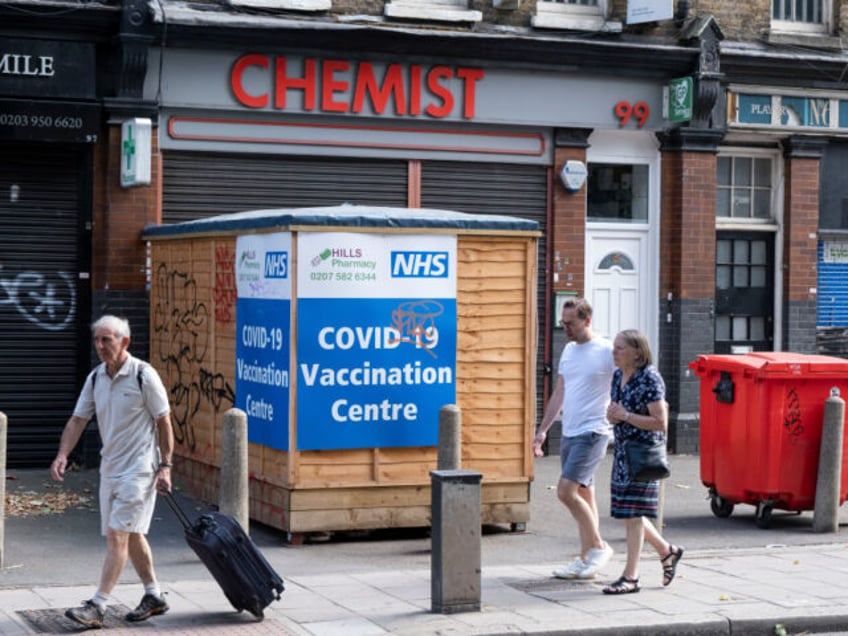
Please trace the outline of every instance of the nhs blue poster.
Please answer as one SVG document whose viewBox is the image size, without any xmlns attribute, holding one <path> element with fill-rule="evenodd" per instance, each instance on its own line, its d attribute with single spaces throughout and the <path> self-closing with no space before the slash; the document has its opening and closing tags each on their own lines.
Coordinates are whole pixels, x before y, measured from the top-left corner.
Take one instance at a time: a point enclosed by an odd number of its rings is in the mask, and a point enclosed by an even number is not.
<svg viewBox="0 0 848 636">
<path fill-rule="evenodd" d="M 280 450 L 289 450 L 290 363 L 291 339 L 291 233 L 272 233 L 237 237 L 235 266 L 237 287 L 236 356 L 236 406 L 247 414 L 248 441 Z"/>
<path fill-rule="evenodd" d="M 301 233 L 298 237 L 297 278 L 297 449 L 307 450 L 424 446 L 437 446 L 439 411 L 443 405 L 456 403 L 456 236 L 435 235 L 387 235 L 333 232 Z"/>
</svg>

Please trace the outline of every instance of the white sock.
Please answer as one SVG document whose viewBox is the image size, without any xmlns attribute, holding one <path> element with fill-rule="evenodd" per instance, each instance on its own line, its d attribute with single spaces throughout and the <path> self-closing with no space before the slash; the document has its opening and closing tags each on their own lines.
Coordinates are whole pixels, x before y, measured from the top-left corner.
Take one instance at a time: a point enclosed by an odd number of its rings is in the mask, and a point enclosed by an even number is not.
<svg viewBox="0 0 848 636">
<path fill-rule="evenodd" d="M 145 594 L 150 594 L 154 596 L 158 599 L 161 599 L 162 597 L 161 591 L 158 582 L 154 581 L 154 582 L 144 585 L 144 590 Z"/>
<path fill-rule="evenodd" d="M 98 590 L 90 600 L 101 610 L 105 610 L 107 604 L 109 600 L 109 595 L 105 594 Z"/>
</svg>

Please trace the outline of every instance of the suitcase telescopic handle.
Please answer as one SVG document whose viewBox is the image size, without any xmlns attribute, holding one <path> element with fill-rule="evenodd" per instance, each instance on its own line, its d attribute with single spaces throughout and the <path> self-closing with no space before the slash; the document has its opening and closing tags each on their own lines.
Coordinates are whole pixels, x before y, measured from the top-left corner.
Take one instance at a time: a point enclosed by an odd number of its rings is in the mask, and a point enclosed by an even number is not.
<svg viewBox="0 0 848 636">
<path fill-rule="evenodd" d="M 177 517 L 180 522 L 186 530 L 190 529 L 192 525 L 186 514 L 177 502 L 171 491 L 166 491 L 161 493 L 166 501 Z"/>
</svg>

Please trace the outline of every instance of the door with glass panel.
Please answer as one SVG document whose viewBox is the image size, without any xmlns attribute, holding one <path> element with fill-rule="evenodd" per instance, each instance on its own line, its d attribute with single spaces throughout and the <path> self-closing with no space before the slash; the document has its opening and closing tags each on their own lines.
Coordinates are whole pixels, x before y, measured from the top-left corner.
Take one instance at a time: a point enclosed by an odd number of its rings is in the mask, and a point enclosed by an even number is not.
<svg viewBox="0 0 848 636">
<path fill-rule="evenodd" d="M 774 249 L 780 208 L 780 194 L 775 184 L 779 183 L 779 156 L 775 151 L 746 149 L 737 152 L 725 151 L 717 158 L 716 237 L 715 353 L 741 353 L 774 349 L 774 314 L 776 278 Z"/>
<path fill-rule="evenodd" d="M 720 231 L 717 233 L 716 250 L 715 339 L 715 352 L 721 354 L 773 350 L 774 262 L 773 234 L 764 232 Z"/>
</svg>

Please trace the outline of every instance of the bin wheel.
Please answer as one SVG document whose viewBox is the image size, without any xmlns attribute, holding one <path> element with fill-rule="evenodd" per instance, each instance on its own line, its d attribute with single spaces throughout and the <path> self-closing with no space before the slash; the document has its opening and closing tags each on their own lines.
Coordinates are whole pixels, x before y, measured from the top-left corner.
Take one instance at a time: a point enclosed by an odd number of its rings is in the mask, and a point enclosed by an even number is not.
<svg viewBox="0 0 848 636">
<path fill-rule="evenodd" d="M 719 518 L 726 518 L 730 516 L 734 509 L 734 504 L 714 493 L 711 497 L 710 506 L 714 515 Z"/>
<path fill-rule="evenodd" d="M 758 527 L 764 529 L 769 527 L 773 509 L 771 504 L 764 502 L 757 503 L 755 522 Z"/>
</svg>

